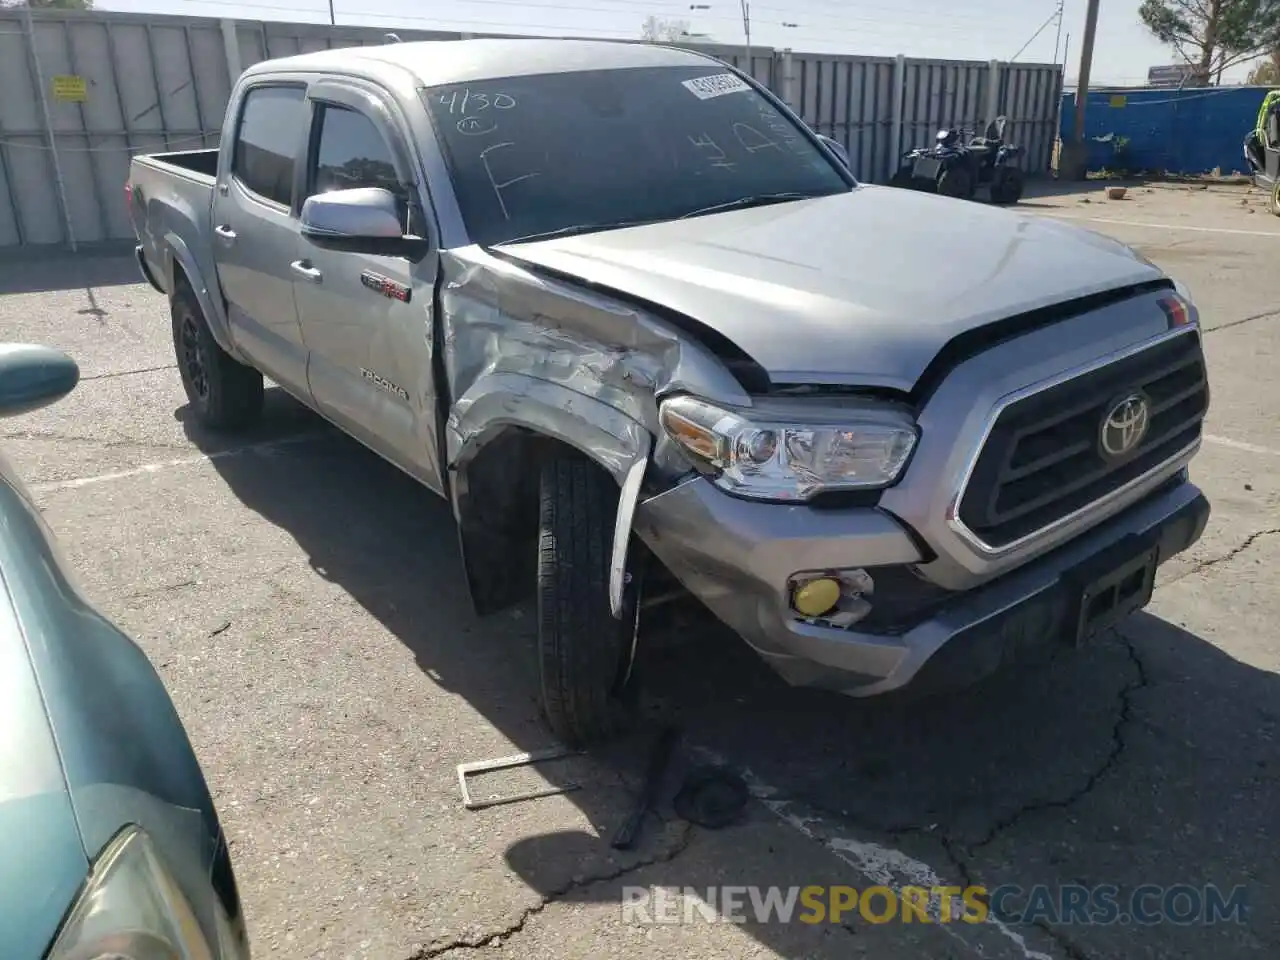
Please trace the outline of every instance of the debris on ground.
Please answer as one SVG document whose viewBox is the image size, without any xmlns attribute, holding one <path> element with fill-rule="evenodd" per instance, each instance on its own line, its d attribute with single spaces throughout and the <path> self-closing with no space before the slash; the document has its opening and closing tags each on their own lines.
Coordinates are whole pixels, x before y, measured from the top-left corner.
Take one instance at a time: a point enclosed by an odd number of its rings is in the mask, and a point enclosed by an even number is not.
<svg viewBox="0 0 1280 960">
<path fill-rule="evenodd" d="M 674 800 L 674 809 L 681 818 L 696 825 L 711 829 L 721 829 L 737 821 L 745 809 L 749 798 L 749 790 L 744 778 L 723 766 L 707 765 L 690 771 Z"/>
<path fill-rule="evenodd" d="M 633 849 L 638 841 L 641 827 L 646 816 L 656 806 L 658 795 L 680 736 L 679 727 L 667 726 L 659 734 L 652 751 L 649 764 L 637 803 L 615 835 L 611 844 L 614 849 L 625 850 Z"/>
<path fill-rule="evenodd" d="M 509 769 L 576 755 L 579 753 L 561 745 L 534 752 L 528 752 L 500 758 L 465 763 L 457 765 L 457 774 L 464 807 L 471 810 L 478 810 L 488 807 L 559 795 L 580 789 L 580 784 L 574 782 L 526 791 L 506 796 L 492 795 L 487 798 L 475 798 L 470 794 L 467 777 L 477 774 Z"/>
</svg>

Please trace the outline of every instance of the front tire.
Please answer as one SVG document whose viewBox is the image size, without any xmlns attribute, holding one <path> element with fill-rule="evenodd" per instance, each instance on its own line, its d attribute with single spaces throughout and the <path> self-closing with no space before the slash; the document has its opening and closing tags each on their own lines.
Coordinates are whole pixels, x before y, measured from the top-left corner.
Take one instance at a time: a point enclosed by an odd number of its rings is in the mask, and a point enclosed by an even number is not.
<svg viewBox="0 0 1280 960">
<path fill-rule="evenodd" d="M 1279 176 L 1273 185 L 1268 198 L 1268 209 L 1275 216 L 1280 217 L 1280 178 Z"/>
<path fill-rule="evenodd" d="M 634 597 L 629 597 L 620 620 L 611 615 L 608 593 L 610 559 L 618 494 L 617 484 L 596 465 L 574 454 L 555 454 L 543 464 L 540 481 L 540 518 L 537 581 L 538 621 L 538 659 L 543 712 L 554 735 L 574 748 L 607 740 L 626 730 L 633 718 L 635 685 L 630 670 L 637 621 Z"/>
<path fill-rule="evenodd" d="M 910 170 L 906 169 L 900 169 L 892 175 L 887 186 L 904 189 L 914 189 L 914 178 Z"/>
<path fill-rule="evenodd" d="M 993 203 L 1001 205 L 1014 205 L 1020 200 L 1024 187 L 1022 172 L 1018 168 L 1012 167 L 997 168 L 991 187 L 991 198 Z"/>
<path fill-rule="evenodd" d="M 968 170 L 962 167 L 955 167 L 943 171 L 938 181 L 937 191 L 939 195 L 960 199 L 968 199 L 973 193 L 972 179 Z"/>
<path fill-rule="evenodd" d="M 177 363 L 189 404 L 200 424 L 213 430 L 230 431 L 241 429 L 254 422 L 262 410 L 264 399 L 263 376 L 256 370 L 240 363 L 222 350 L 212 335 L 198 300 L 185 279 L 178 278 L 171 299 L 172 333 Z"/>
</svg>

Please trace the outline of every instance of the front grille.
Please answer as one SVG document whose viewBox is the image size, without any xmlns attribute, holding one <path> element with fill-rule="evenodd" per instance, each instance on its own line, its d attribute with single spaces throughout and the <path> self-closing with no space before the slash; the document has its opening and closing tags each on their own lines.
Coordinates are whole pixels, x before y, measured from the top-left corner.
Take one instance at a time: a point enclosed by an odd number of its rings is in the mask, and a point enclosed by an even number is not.
<svg viewBox="0 0 1280 960">
<path fill-rule="evenodd" d="M 988 545 L 1000 548 L 1080 510 L 1159 466 L 1198 439 L 1210 397 L 1199 334 L 1189 332 L 1008 405 L 999 415 L 978 458 L 959 504 L 959 519 Z M 1121 461 L 1108 460 L 1103 454 L 1100 438 L 1102 423 L 1117 401 L 1138 390 L 1148 399 L 1149 423 L 1145 438 Z"/>
</svg>

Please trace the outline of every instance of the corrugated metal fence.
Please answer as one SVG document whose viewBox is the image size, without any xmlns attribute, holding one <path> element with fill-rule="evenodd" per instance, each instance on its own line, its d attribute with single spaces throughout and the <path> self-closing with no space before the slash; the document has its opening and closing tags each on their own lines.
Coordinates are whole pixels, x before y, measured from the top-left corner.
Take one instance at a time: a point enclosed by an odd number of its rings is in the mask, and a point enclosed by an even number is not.
<svg viewBox="0 0 1280 960">
<path fill-rule="evenodd" d="M 265 59 L 327 48 L 385 43 L 386 29 L 168 16 L 7 8 L 0 11 L 0 249 L 51 244 L 86 244 L 132 238 L 122 194 L 131 154 L 216 146 L 231 88 L 241 69 Z M 847 145 L 858 178 L 871 183 L 887 180 L 901 147 L 928 140 L 936 128 L 954 124 L 980 131 L 998 112 L 1009 116 L 1008 138 L 1028 148 L 1027 171 L 1047 171 L 1053 145 L 1062 74 L 1056 66 L 819 55 L 753 47 L 749 72 L 781 95 L 815 129 Z M 746 69 L 744 48 L 718 45 L 697 48 Z M 459 39 L 466 34 L 395 29 L 401 40 Z"/>
<path fill-rule="evenodd" d="M 1217 169 L 1223 174 L 1249 171 L 1243 155 L 1243 139 L 1254 128 L 1260 107 L 1269 88 L 1257 86 L 1173 89 L 1161 88 L 1115 88 L 1091 90 L 1087 98 L 1084 133 L 1090 170 L 1110 169 L 1200 175 Z M 1064 140 L 1071 136 L 1077 95 L 1073 92 L 1063 96 L 1062 127 Z"/>
</svg>

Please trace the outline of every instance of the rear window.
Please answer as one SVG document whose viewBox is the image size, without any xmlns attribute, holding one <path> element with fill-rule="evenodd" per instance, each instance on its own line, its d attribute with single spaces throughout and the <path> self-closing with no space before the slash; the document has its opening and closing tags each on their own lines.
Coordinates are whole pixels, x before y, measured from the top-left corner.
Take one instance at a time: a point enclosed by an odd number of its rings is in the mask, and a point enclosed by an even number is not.
<svg viewBox="0 0 1280 960">
<path fill-rule="evenodd" d="M 758 195 L 784 193 L 815 195 L 847 191 L 850 184 L 814 142 L 770 101 L 720 65 L 698 64 L 689 66 L 621 69 L 524 76 L 428 88 L 422 93 L 440 139 L 468 232 L 474 241 L 488 245 L 579 226 L 670 219 L 710 206 Z"/>
<path fill-rule="evenodd" d="M 251 89 L 247 94 L 241 111 L 233 154 L 232 173 L 248 190 L 268 200 L 287 206 L 291 204 L 295 162 L 307 116 L 303 101 L 305 92 L 303 87 L 269 86 Z"/>
</svg>

